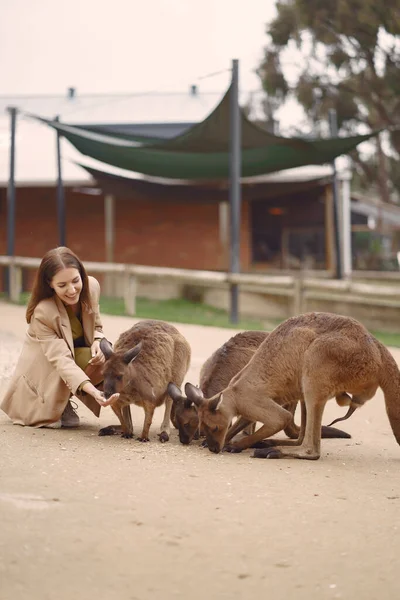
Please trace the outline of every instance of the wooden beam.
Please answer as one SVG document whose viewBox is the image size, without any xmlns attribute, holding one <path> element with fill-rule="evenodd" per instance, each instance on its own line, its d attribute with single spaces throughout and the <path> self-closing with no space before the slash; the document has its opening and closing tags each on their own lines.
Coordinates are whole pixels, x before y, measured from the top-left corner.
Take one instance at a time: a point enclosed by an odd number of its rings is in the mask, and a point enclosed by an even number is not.
<svg viewBox="0 0 400 600">
<path fill-rule="evenodd" d="M 218 207 L 219 229 L 219 239 L 222 249 L 221 258 L 217 267 L 218 268 L 228 271 L 229 270 L 230 252 L 230 208 L 229 203 L 227 201 L 219 203 Z"/>
<path fill-rule="evenodd" d="M 113 195 L 107 194 L 104 200 L 105 228 L 105 248 L 106 262 L 114 262 L 115 256 L 115 198 Z"/>
</svg>

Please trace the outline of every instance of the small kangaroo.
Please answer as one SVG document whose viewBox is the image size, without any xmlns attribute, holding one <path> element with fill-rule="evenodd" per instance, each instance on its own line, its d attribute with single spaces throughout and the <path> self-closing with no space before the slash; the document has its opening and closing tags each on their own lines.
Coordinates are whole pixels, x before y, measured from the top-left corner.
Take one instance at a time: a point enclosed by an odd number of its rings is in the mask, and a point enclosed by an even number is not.
<svg viewBox="0 0 400 600">
<path fill-rule="evenodd" d="M 106 359 L 104 367 L 104 394 L 107 399 L 117 392 L 121 393 L 118 400 L 111 406 L 120 421 L 121 427 L 110 426 L 101 429 L 98 435 L 112 435 L 122 432 L 122 437 L 133 438 L 133 431 L 130 404 L 135 404 L 144 407 L 145 418 L 142 432 L 138 441 L 147 442 L 155 408 L 165 403 L 165 412 L 159 435 L 160 442 L 168 442 L 170 433 L 170 418 L 172 401 L 167 392 L 168 381 L 178 380 L 181 384 L 189 367 L 191 355 L 190 345 L 175 327 L 166 322 L 153 320 L 143 320 L 121 334 L 113 348 L 105 338 L 101 339 L 100 347 Z"/>
<path fill-rule="evenodd" d="M 244 331 L 233 336 L 219 348 L 205 361 L 200 373 L 199 386 L 204 396 L 210 398 L 225 389 L 233 377 L 237 375 L 250 360 L 261 344 L 268 337 L 269 333 L 262 331 Z M 192 401 L 187 399 L 175 384 L 169 383 L 168 391 L 174 402 L 172 410 L 174 424 L 179 432 L 179 438 L 182 444 L 189 444 L 199 433 L 199 421 L 197 407 Z M 350 435 L 336 428 L 323 426 L 321 433 L 323 438 L 350 438 Z M 243 429 L 249 426 L 249 421 L 241 418 L 230 428 L 227 437 L 228 441 Z M 294 416 L 292 420 L 284 429 L 285 434 L 292 439 L 298 439 L 300 428 L 294 423 Z M 298 403 L 293 403 L 293 414 Z M 201 431 L 200 436 L 205 432 Z"/>
<path fill-rule="evenodd" d="M 254 456 L 258 458 L 275 458 L 290 457 L 315 460 L 320 457 L 321 423 L 325 405 L 328 400 L 335 397 L 343 404 L 347 403 L 352 408 L 362 405 L 374 396 L 378 387 L 383 390 L 388 417 L 396 440 L 400 445 L 400 372 L 394 359 L 386 347 L 370 334 L 366 328 L 355 319 L 334 314 L 313 312 L 290 318 L 275 328 L 261 345 L 250 361 L 220 394 L 206 400 L 199 389 L 188 383 L 185 388 L 187 397 L 198 406 L 200 422 L 204 428 L 209 449 L 216 454 L 224 447 L 229 426 L 233 417 L 239 415 L 249 420 L 263 423 L 262 427 L 252 435 L 229 444 L 228 450 L 237 452 L 261 442 L 265 446 L 254 451 Z M 291 407 L 300 399 L 301 403 L 301 426 L 298 440 L 263 440 L 275 434 L 286 427 L 292 419 Z"/>
</svg>

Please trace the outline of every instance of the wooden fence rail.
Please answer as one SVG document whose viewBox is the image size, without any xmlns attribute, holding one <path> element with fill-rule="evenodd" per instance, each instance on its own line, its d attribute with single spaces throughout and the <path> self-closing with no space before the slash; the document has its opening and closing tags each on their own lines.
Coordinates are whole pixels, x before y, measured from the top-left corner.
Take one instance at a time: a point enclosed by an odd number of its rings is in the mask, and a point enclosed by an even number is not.
<svg viewBox="0 0 400 600">
<path fill-rule="evenodd" d="M 306 310 L 309 301 L 336 302 L 373 306 L 378 310 L 383 307 L 400 308 L 400 273 L 357 273 L 349 280 L 334 280 L 309 276 L 300 273 L 296 276 L 290 275 L 232 274 L 226 272 L 205 271 L 114 263 L 84 262 L 88 273 L 111 275 L 117 276 L 122 283 L 126 314 L 134 316 L 136 311 L 137 281 L 161 281 L 167 283 L 171 282 L 208 288 L 225 288 L 234 283 L 239 285 L 242 292 L 253 292 L 268 297 L 285 297 L 289 299 L 288 317 Z M 0 266 L 9 267 L 9 296 L 12 301 L 18 301 L 22 288 L 22 269 L 37 269 L 40 263 L 38 258 L 0 256 Z"/>
</svg>

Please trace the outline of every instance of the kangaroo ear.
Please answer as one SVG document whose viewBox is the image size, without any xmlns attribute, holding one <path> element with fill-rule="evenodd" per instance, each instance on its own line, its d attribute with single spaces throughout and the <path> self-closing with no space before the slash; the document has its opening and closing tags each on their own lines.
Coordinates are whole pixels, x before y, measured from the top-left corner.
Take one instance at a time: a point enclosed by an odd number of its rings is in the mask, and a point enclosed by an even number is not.
<svg viewBox="0 0 400 600">
<path fill-rule="evenodd" d="M 211 412 L 215 412 L 219 410 L 221 404 L 223 399 L 223 395 L 222 392 L 219 396 L 209 401 L 209 408 Z"/>
<path fill-rule="evenodd" d="M 180 400 L 184 398 L 180 389 L 177 385 L 171 382 L 170 382 L 167 387 L 167 392 L 174 402 L 178 402 Z"/>
<path fill-rule="evenodd" d="M 107 360 L 111 357 L 114 352 L 111 344 L 104 336 L 100 341 L 100 348 L 106 360 Z"/>
<path fill-rule="evenodd" d="M 200 406 L 202 405 L 204 401 L 204 397 L 202 391 L 197 387 L 188 382 L 185 386 L 185 392 L 188 400 L 192 401 L 196 406 Z"/>
<path fill-rule="evenodd" d="M 139 342 L 138 344 L 131 349 L 126 352 L 123 356 L 123 360 L 125 364 L 128 364 L 135 360 L 142 349 L 142 342 Z"/>
</svg>

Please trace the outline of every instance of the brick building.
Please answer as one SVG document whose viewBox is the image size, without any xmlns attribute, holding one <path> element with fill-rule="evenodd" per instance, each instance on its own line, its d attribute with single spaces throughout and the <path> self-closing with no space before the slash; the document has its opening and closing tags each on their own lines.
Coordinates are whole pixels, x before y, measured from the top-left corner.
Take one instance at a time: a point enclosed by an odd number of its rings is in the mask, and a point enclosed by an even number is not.
<svg viewBox="0 0 400 600">
<path fill-rule="evenodd" d="M 0 98 L 0 254 L 6 253 L 7 235 L 7 187 L 9 172 L 9 117 L 6 110 L 7 106 L 16 106 L 20 111 L 17 120 L 16 155 L 16 209 L 15 254 L 22 256 L 41 256 L 49 248 L 58 244 L 56 188 L 56 133 L 45 126 L 26 118 L 25 112 L 52 118 L 59 113 L 60 119 L 79 124 L 103 124 L 115 130 L 122 128 L 144 136 L 174 136 L 205 117 L 220 99 L 220 94 L 201 94 L 192 87 L 188 94 L 170 94 L 150 96 L 118 96 L 102 97 L 78 96 L 72 91 L 65 97 L 40 97 Z M 169 187 L 151 184 L 145 191 L 127 186 L 114 197 L 115 235 L 113 257 L 114 261 L 200 269 L 226 269 L 228 262 L 226 243 L 227 236 L 226 219 L 222 207 L 227 201 L 228 191 L 220 186 L 204 187 L 196 192 L 196 200 L 192 201 L 194 190 L 190 185 L 175 198 Z M 82 158 L 67 141 L 62 140 L 62 173 L 65 190 L 67 243 L 85 260 L 106 260 L 104 189 L 88 172 L 77 164 Z M 252 246 L 255 237 L 261 237 L 255 222 L 257 216 L 252 208 L 254 198 L 260 201 L 260 191 L 270 195 L 274 178 L 270 176 L 262 185 L 252 180 L 244 184 L 241 226 L 241 259 L 244 270 L 250 270 L 257 254 Z M 308 180 L 321 179 L 321 172 L 312 173 Z M 128 125 L 132 115 L 137 116 L 138 123 Z M 96 161 L 86 160 L 86 164 L 96 167 Z"/>
<path fill-rule="evenodd" d="M 110 169 L 110 178 L 96 176 L 97 161 L 84 160 L 67 141 L 62 140 L 62 165 L 66 210 L 66 243 L 84 260 L 120 262 L 194 269 L 226 270 L 229 264 L 228 243 L 228 184 L 178 185 L 147 178 L 122 176 L 118 169 Z M 304 167 L 266 176 L 243 179 L 242 189 L 241 236 L 241 267 L 243 271 L 296 269 L 306 266 L 310 269 L 329 270 L 333 265 L 331 176 L 329 167 Z M 64 120 L 78 124 L 103 124 L 115 130 L 119 128 L 145 136 L 174 136 L 205 117 L 220 98 L 219 94 L 200 94 L 193 89 L 187 94 L 170 94 L 147 97 L 139 96 L 108 97 L 99 102 L 99 97 L 78 97 L 73 93 L 64 98 L 14 98 L 0 99 L 0 254 L 5 254 L 7 246 L 7 187 L 9 168 L 9 120 L 5 106 L 13 105 L 24 111 L 52 118 L 57 114 Z M 16 206 L 15 255 L 38 257 L 59 243 L 57 215 L 56 162 L 56 134 L 50 128 L 28 119 L 22 113 L 17 122 L 16 155 Z M 111 208 L 113 223 L 113 243 L 106 242 L 106 214 Z M 128 125 L 132 115 L 140 115 L 137 123 Z M 365 215 L 354 221 L 366 223 Z M 82 168 L 78 163 L 84 162 L 89 170 Z"/>
</svg>

